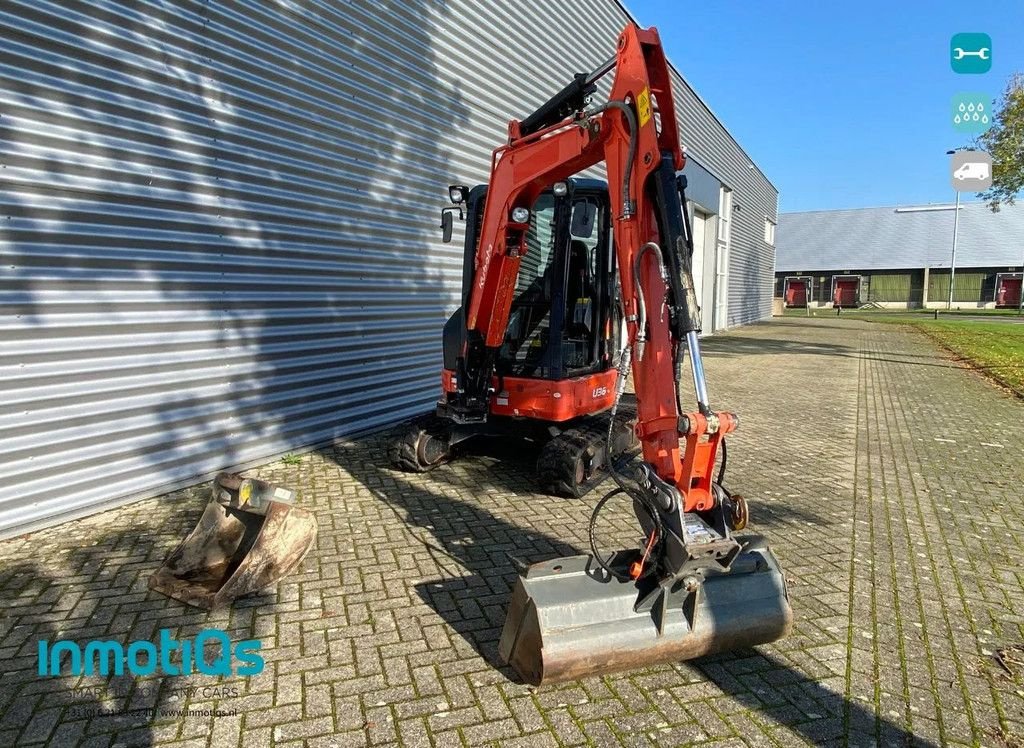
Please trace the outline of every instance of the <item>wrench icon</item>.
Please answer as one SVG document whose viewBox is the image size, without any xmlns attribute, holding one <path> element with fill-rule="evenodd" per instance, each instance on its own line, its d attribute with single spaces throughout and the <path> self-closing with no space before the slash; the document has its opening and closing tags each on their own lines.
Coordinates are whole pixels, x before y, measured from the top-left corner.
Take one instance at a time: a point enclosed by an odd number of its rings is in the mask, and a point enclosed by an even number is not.
<svg viewBox="0 0 1024 748">
<path fill-rule="evenodd" d="M 990 50 L 988 47 L 983 47 L 976 51 L 967 51 L 958 47 L 953 49 L 953 56 L 955 60 L 960 60 L 968 56 L 976 56 L 983 60 L 988 60 L 990 56 L 989 54 Z"/>
</svg>

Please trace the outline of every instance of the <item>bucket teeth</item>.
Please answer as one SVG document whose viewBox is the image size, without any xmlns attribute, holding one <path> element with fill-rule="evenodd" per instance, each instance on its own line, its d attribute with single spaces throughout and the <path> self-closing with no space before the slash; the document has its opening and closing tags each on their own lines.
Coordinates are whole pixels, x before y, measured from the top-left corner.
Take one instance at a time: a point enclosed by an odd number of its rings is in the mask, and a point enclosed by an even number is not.
<svg viewBox="0 0 1024 748">
<path fill-rule="evenodd" d="M 499 654 L 527 684 L 540 685 L 696 658 L 716 652 L 769 643 L 785 636 L 792 627 L 792 615 L 785 580 L 774 554 L 761 541 L 744 537 L 744 549 L 734 561 L 730 572 L 710 572 L 695 590 L 662 591 L 658 599 L 644 609 L 638 603 L 642 593 L 635 582 L 609 578 L 589 556 L 565 557 L 533 565 L 517 579 L 499 644 Z"/>
</svg>

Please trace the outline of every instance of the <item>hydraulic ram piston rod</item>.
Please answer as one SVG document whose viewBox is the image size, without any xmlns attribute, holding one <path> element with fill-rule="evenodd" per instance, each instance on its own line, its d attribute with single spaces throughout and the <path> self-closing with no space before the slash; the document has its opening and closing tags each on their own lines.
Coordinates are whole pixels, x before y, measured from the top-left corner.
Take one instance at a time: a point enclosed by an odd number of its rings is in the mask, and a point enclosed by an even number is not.
<svg viewBox="0 0 1024 748">
<path fill-rule="evenodd" d="M 686 333 L 686 339 L 695 391 L 700 411 L 705 414 L 710 412 L 709 400 L 698 335 L 696 331 Z"/>
</svg>

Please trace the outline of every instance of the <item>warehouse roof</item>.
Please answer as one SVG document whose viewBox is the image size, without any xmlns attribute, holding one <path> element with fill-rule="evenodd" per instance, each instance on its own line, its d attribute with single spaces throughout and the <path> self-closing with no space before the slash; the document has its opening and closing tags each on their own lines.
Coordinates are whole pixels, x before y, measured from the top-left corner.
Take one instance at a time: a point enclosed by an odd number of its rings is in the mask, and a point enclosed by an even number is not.
<svg viewBox="0 0 1024 748">
<path fill-rule="evenodd" d="M 776 270 L 793 272 L 843 270 L 915 269 L 926 267 L 950 267 L 954 218 L 954 204 L 869 208 L 788 213 L 780 214 L 776 234 Z M 961 204 L 956 261 L 957 267 L 1019 266 L 1024 260 L 1024 205 L 1004 206 L 995 214 L 983 202 Z"/>
</svg>

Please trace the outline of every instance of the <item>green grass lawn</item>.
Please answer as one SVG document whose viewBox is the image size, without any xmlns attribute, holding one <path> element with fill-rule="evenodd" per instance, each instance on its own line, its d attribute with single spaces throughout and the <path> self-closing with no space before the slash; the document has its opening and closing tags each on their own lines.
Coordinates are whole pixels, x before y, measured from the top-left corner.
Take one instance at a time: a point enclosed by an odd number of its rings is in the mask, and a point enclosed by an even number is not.
<svg viewBox="0 0 1024 748">
<path fill-rule="evenodd" d="M 911 309 L 889 308 L 875 309 L 865 308 L 863 309 L 844 309 L 841 316 L 858 315 L 866 317 L 882 317 L 895 315 L 902 316 L 924 316 L 933 317 L 936 310 L 917 308 Z M 1011 317 L 1020 316 L 1018 309 L 999 309 L 986 308 L 982 309 L 939 309 L 939 317 L 961 317 L 965 316 L 980 317 Z M 789 317 L 821 317 L 836 316 L 834 309 L 830 308 L 815 308 L 810 310 L 810 315 L 805 308 L 785 308 L 782 316 Z"/>
<path fill-rule="evenodd" d="M 1024 324 L 963 318 L 968 316 L 979 317 L 1017 317 L 1017 310 L 940 310 L 938 319 L 933 319 L 934 311 L 924 309 L 902 310 L 890 309 L 884 310 L 842 310 L 841 319 L 849 318 L 914 327 L 969 364 L 1024 397 Z M 836 317 L 833 309 L 813 309 L 810 316 L 819 317 Z M 785 309 L 784 317 L 807 317 L 806 309 Z"/>
<path fill-rule="evenodd" d="M 995 322 L 946 319 L 935 320 L 931 319 L 885 318 L 881 315 L 857 315 L 862 319 L 908 325 L 919 330 L 974 367 L 1024 397 L 1024 324 L 1015 324 Z"/>
<path fill-rule="evenodd" d="M 1024 396 L 1024 324 L 1012 324 L 992 322 L 977 322 L 953 320 L 924 320 L 909 323 L 993 378 Z"/>
</svg>

